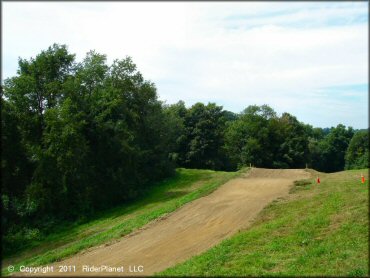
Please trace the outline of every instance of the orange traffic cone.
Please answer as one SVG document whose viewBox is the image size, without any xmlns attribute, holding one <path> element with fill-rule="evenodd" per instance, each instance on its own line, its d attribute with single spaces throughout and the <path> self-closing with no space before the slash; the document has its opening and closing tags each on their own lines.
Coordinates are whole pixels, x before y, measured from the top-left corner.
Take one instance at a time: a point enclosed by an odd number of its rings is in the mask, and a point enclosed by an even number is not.
<svg viewBox="0 0 370 278">
<path fill-rule="evenodd" d="M 318 175 L 317 180 L 318 185 L 320 183 L 320 179 Z"/>
<path fill-rule="evenodd" d="M 361 174 L 361 183 L 365 183 L 365 179 L 363 174 Z"/>
</svg>

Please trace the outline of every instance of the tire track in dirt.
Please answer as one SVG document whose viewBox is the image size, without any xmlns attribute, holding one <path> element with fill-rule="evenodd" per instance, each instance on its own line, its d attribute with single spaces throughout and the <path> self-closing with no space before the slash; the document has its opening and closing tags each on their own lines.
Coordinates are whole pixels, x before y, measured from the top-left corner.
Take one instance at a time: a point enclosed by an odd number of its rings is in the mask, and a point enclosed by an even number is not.
<svg viewBox="0 0 370 278">
<path fill-rule="evenodd" d="M 153 221 L 141 229 L 108 246 L 103 245 L 86 251 L 54 264 L 54 272 L 45 275 L 74 276 L 113 276 L 134 275 L 147 276 L 163 270 L 205 251 L 222 240 L 234 234 L 239 230 L 248 227 L 257 214 L 269 203 L 275 199 L 286 196 L 295 180 L 310 178 L 310 173 L 300 169 L 268 169 L 254 168 L 241 177 L 229 181 L 209 195 L 193 201 L 157 221 Z M 113 267 L 124 267 L 124 272 L 82 272 L 83 266 L 98 267 L 103 265 Z M 76 272 L 58 273 L 58 265 L 76 265 Z M 143 272 L 129 272 L 129 267 L 137 266 L 143 266 Z"/>
</svg>

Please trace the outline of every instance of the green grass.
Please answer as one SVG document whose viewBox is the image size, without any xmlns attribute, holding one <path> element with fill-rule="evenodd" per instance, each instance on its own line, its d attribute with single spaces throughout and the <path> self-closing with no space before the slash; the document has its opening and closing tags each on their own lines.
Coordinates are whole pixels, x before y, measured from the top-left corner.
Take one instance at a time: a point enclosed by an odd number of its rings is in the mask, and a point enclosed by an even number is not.
<svg viewBox="0 0 370 278">
<path fill-rule="evenodd" d="M 240 173 L 230 172 L 219 172 L 208 170 L 177 169 L 175 176 L 152 186 L 144 197 L 128 205 L 109 210 L 97 215 L 95 219 L 84 224 L 77 224 L 62 227 L 53 233 L 39 241 L 35 241 L 24 251 L 9 258 L 3 258 L 2 266 L 2 275 L 7 275 L 7 265 L 15 265 L 15 271 L 18 271 L 21 265 L 34 266 L 39 266 L 58 261 L 75 254 L 85 249 L 102 244 L 109 244 L 113 242 L 150 222 L 175 210 L 185 204 L 200 197 L 205 196 L 230 179 L 235 177 Z"/>
<path fill-rule="evenodd" d="M 320 175 L 321 183 L 316 184 L 314 179 L 296 182 L 289 197 L 272 203 L 262 211 L 253 225 L 246 230 L 242 231 L 205 252 L 158 274 L 160 276 L 347 276 L 369 276 L 369 252 L 368 247 L 369 223 L 368 218 L 369 208 L 369 183 L 361 184 L 360 179 L 360 173 L 367 173 L 367 170 L 352 170 L 337 173 Z"/>
</svg>

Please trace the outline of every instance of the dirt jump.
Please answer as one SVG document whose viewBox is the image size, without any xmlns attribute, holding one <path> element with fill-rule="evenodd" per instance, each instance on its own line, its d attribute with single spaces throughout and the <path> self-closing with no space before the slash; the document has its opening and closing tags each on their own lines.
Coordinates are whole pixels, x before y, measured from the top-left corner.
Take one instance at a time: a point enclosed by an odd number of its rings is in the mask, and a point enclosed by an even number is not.
<svg viewBox="0 0 370 278">
<path fill-rule="evenodd" d="M 108 246 L 104 245 L 90 249 L 83 253 L 78 254 L 65 260 L 54 264 L 54 272 L 45 275 L 95 276 L 131 276 L 135 275 L 148 276 L 184 261 L 193 256 L 201 253 L 242 229 L 247 228 L 255 217 L 265 206 L 275 199 L 286 196 L 295 180 L 310 178 L 311 174 L 301 169 L 274 170 L 270 169 L 252 168 L 249 172 L 238 178 L 229 181 L 209 195 L 190 202 L 174 212 L 156 221 L 150 223 L 138 231 L 124 237 L 119 241 Z M 76 272 L 57 272 L 59 266 L 75 266 Z"/>
</svg>

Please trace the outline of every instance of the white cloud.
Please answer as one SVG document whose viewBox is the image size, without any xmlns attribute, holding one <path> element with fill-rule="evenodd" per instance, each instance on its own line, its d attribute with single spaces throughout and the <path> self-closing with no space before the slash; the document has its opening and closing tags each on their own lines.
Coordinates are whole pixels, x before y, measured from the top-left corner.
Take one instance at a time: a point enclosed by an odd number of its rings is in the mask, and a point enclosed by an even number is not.
<svg viewBox="0 0 370 278">
<path fill-rule="evenodd" d="M 183 99 L 187 103 L 214 101 L 228 109 L 237 112 L 249 105 L 267 103 L 279 112 L 287 111 L 295 115 L 301 120 L 318 126 L 335 125 L 341 121 L 356 127 L 366 127 L 366 95 L 360 109 L 355 108 L 341 98 L 336 100 L 336 94 L 322 95 L 317 93 L 318 88 L 351 84 L 367 84 L 368 68 L 368 39 L 367 20 L 363 20 L 366 3 L 238 2 L 199 2 L 137 2 L 79 3 L 75 2 L 17 3 L 4 2 L 3 7 L 3 70 L 5 77 L 15 74 L 17 56 L 29 58 L 55 42 L 67 44 L 80 60 L 91 48 L 108 55 L 109 62 L 116 58 L 131 56 L 145 77 L 156 83 L 160 97 L 170 103 Z M 357 112 L 348 116 L 350 109 Z M 317 110 L 330 112 L 313 113 Z"/>
</svg>

